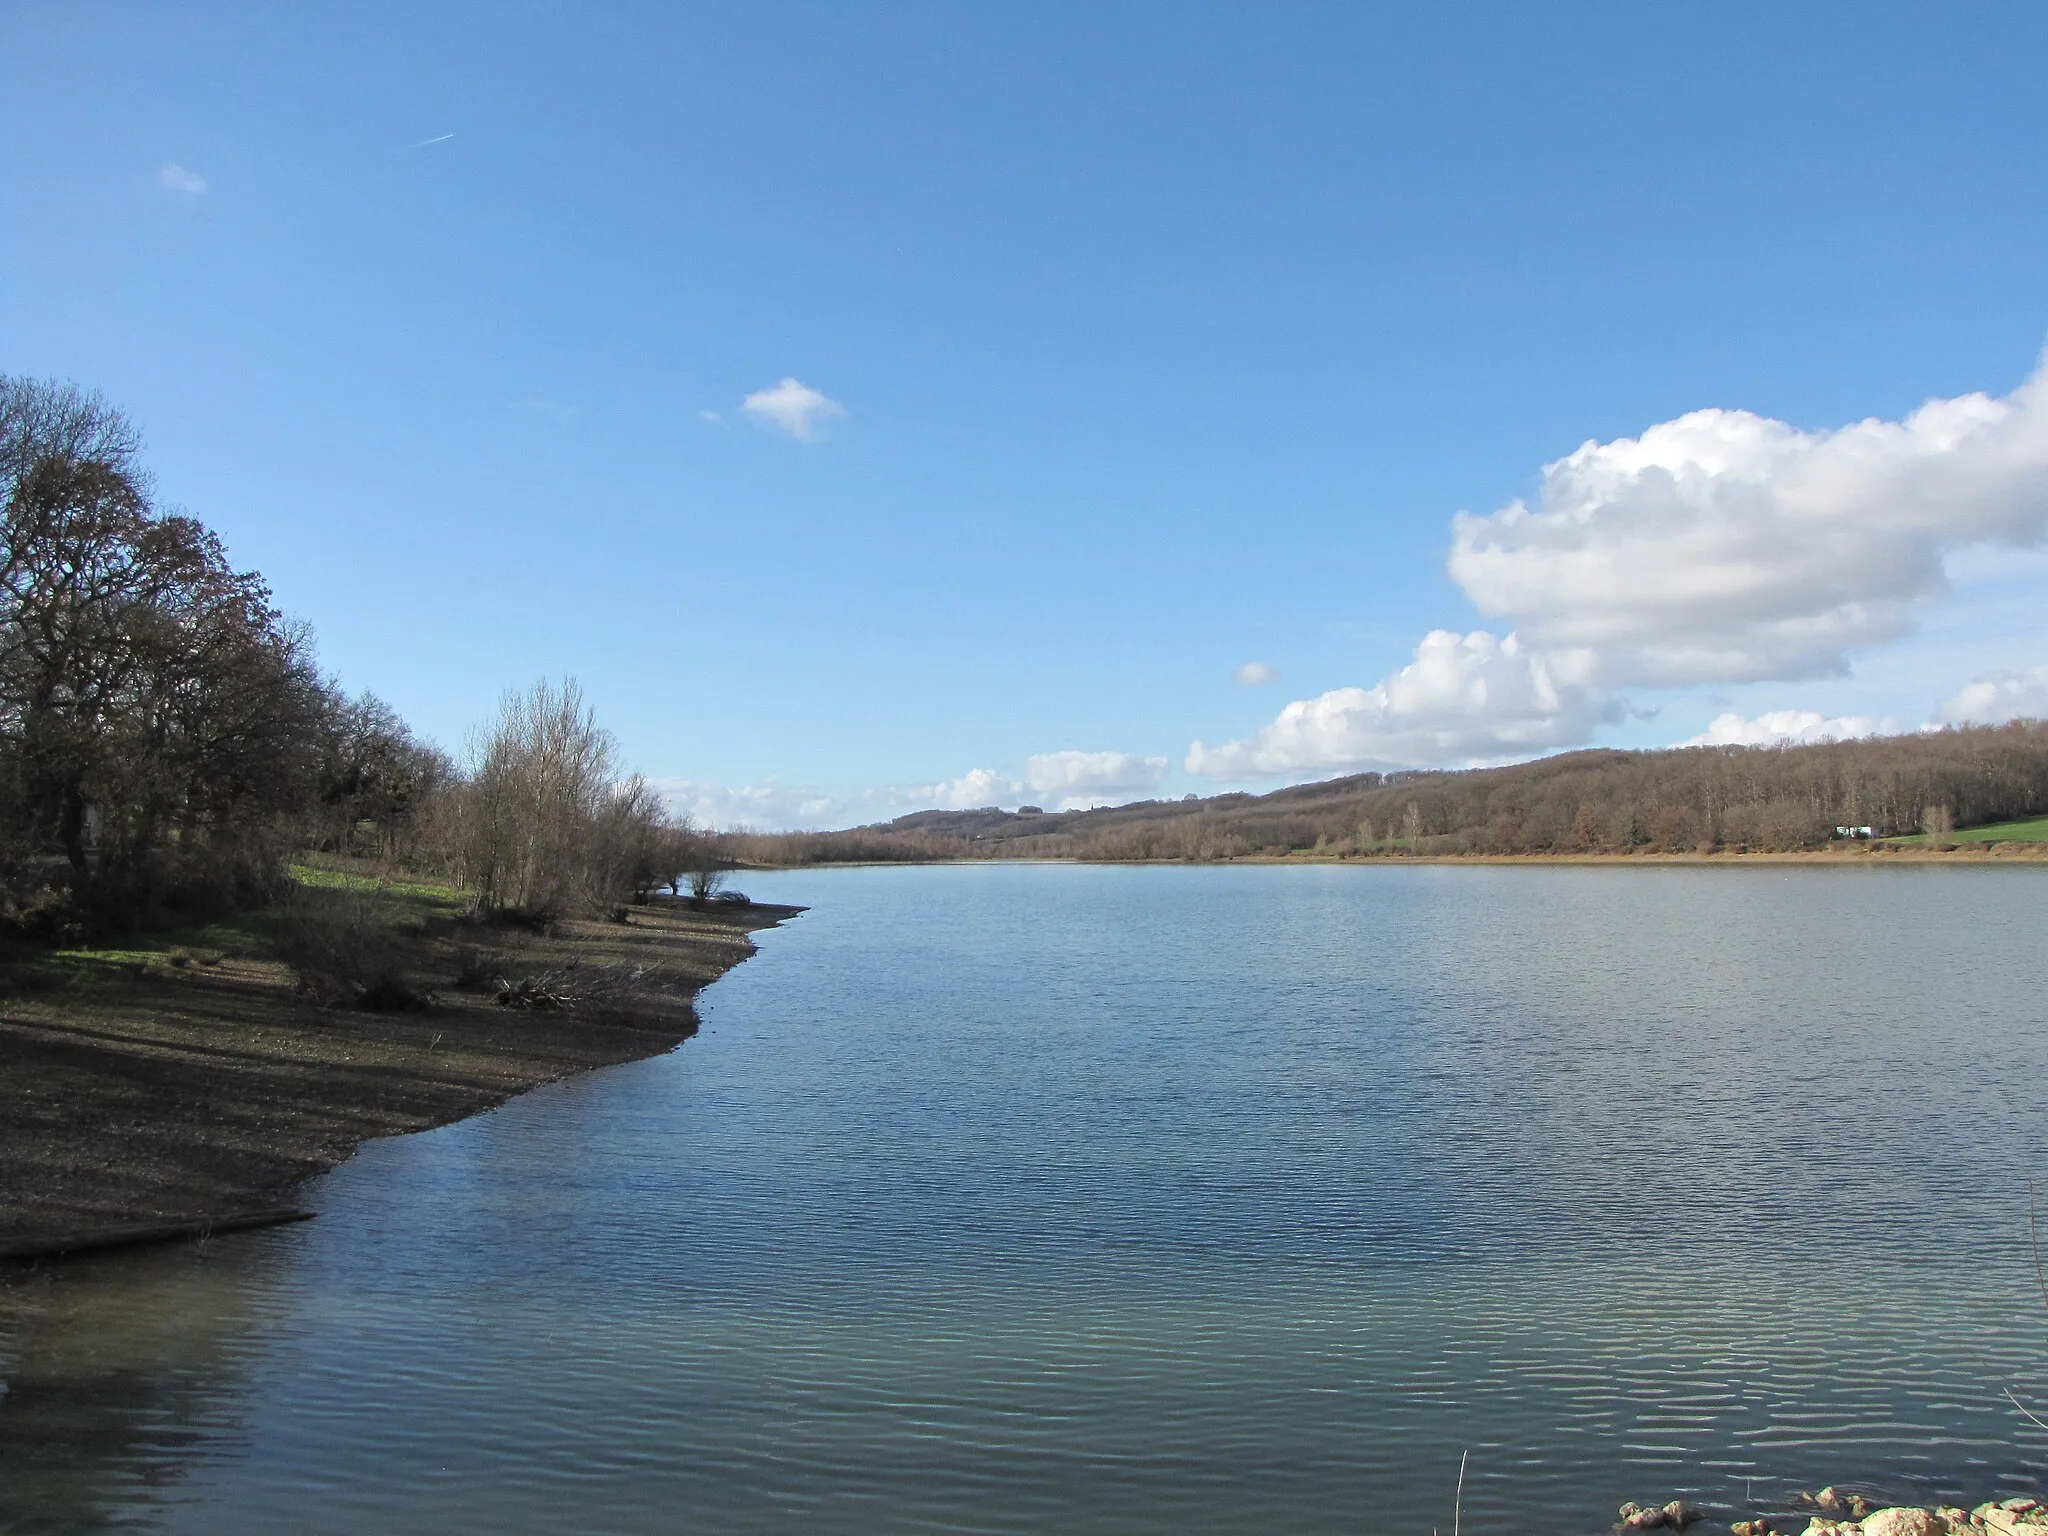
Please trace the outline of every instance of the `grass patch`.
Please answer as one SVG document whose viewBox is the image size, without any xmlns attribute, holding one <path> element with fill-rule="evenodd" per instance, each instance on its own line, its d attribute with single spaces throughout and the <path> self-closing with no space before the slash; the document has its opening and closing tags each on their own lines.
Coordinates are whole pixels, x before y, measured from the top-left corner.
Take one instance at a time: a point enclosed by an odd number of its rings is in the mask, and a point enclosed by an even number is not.
<svg viewBox="0 0 2048 1536">
<path fill-rule="evenodd" d="M 211 973 L 231 956 L 265 956 L 270 952 L 267 941 L 248 930 L 224 923 L 148 937 L 124 939 L 117 944 L 65 948 L 38 954 L 24 951 L 9 960 L 30 988 L 66 987 L 93 990 L 106 985 L 119 985 L 137 976 L 168 981 Z"/>
<path fill-rule="evenodd" d="M 469 903 L 468 893 L 455 886 L 414 877 L 392 877 L 335 868 L 324 864 L 298 863 L 291 866 L 290 876 L 297 885 L 313 889 L 371 892 L 419 904 L 439 915 L 454 915 L 466 910 Z"/>
<path fill-rule="evenodd" d="M 243 913 L 201 924 L 124 937 L 103 945 L 82 945 L 42 951 L 30 945 L 18 946 L 4 957 L 30 987 L 84 986 L 88 989 L 141 977 L 172 980 L 212 971 L 223 959 L 269 961 L 281 958 L 279 924 L 298 904 L 288 898 L 273 909 Z M 391 931 L 407 925 L 414 931 L 428 919 L 459 916 L 468 908 L 468 894 L 457 887 L 412 877 L 391 878 L 319 864 L 297 863 L 289 871 L 295 887 L 308 892 L 355 894 L 379 909 L 379 927 Z"/>
<path fill-rule="evenodd" d="M 2048 815 L 2029 819 L 2010 821 L 1969 828 L 1958 828 L 1942 841 L 1958 844 L 2010 842 L 2048 842 Z M 1925 832 L 1883 839 L 1885 843 L 1900 845 L 1925 845 L 1929 840 Z"/>
</svg>

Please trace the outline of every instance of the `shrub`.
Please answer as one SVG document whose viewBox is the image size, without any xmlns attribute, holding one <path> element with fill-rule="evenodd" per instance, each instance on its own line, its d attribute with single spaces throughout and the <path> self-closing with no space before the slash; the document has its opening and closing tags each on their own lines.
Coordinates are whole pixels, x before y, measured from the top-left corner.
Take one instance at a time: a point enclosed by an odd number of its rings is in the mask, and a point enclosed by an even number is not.
<svg viewBox="0 0 2048 1536">
<path fill-rule="evenodd" d="M 341 1006 L 379 1012 L 407 1011 L 427 1007 L 430 1000 L 410 983 L 400 962 L 398 926 L 390 899 L 368 890 L 344 887 L 323 889 L 299 888 L 287 899 L 273 921 L 272 940 L 277 953 L 294 971 L 300 993 L 325 1006 Z"/>
</svg>

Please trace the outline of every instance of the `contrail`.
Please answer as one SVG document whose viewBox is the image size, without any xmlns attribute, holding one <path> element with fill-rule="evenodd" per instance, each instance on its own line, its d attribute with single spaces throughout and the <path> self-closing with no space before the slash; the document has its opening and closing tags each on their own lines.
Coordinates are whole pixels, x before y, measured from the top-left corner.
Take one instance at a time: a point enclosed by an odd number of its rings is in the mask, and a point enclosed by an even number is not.
<svg viewBox="0 0 2048 1536">
<path fill-rule="evenodd" d="M 452 132 L 418 142 L 410 147 L 414 149 L 425 147 L 452 139 L 457 135 Z"/>
</svg>

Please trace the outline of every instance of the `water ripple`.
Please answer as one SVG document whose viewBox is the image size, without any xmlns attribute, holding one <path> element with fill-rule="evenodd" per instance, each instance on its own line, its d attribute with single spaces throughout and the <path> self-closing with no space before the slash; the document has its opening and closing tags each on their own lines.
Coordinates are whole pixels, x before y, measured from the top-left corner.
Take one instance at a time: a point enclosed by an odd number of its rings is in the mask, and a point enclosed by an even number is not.
<svg viewBox="0 0 2048 1536">
<path fill-rule="evenodd" d="M 166 1531 L 1420 1532 L 1447 1525 L 1460 1452 L 1471 1451 L 1464 1526 L 1478 1532 L 1596 1531 L 1622 1498 L 1689 1496 L 1729 1512 L 1826 1480 L 1969 1498 L 2040 1485 L 2048 1446 L 2002 1395 L 2048 1382 L 2048 1339 L 2025 1237 L 2048 1009 L 2020 957 L 2039 952 L 2048 885 L 2036 870 L 987 869 L 763 876 L 754 893 L 815 908 L 707 995 L 706 1034 L 673 1057 L 560 1085 L 457 1128 L 373 1146 L 319 1189 L 320 1223 L 185 1255 L 115 1261 L 0 1292 L 0 1526 L 50 1532 L 139 1522 Z"/>
</svg>

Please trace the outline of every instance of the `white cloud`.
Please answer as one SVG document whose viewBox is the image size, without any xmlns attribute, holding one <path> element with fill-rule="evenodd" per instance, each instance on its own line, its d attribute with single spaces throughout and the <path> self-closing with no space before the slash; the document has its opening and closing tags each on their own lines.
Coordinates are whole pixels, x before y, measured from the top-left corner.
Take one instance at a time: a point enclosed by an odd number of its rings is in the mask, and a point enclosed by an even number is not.
<svg viewBox="0 0 2048 1536">
<path fill-rule="evenodd" d="M 1156 791 L 1166 776 L 1170 761 L 1164 757 L 1143 757 L 1123 752 L 1066 750 L 1029 757 L 1025 776 L 1032 790 L 1061 810 L 1084 809 L 1143 798 Z"/>
<path fill-rule="evenodd" d="M 1638 438 L 1588 444 L 1546 467 L 1534 508 L 1518 501 L 1489 516 L 1457 515 L 1449 571 L 1483 612 L 1515 619 L 1517 634 L 1533 651 L 1579 653 L 1589 675 L 1608 685 L 1674 686 L 1815 677 L 1845 671 L 1849 650 L 1903 636 L 1921 602 L 1944 589 L 1943 556 L 1975 543 L 2038 543 L 2048 518 L 2048 371 L 2040 371 L 2004 400 L 1978 394 L 1928 402 L 1900 423 L 1870 420 L 1832 431 L 1809 432 L 1743 411 L 1703 410 L 1651 428 Z"/>
<path fill-rule="evenodd" d="M 1261 686 L 1278 681 L 1280 674 L 1276 669 L 1262 662 L 1252 661 L 1239 666 L 1232 671 L 1232 681 L 1241 686 Z"/>
<path fill-rule="evenodd" d="M 999 805 L 1014 806 L 1024 792 L 1024 784 L 994 769 L 979 768 L 952 779 L 924 785 L 872 787 L 848 792 L 787 785 L 774 776 L 751 785 L 732 787 L 699 780 L 672 778 L 653 781 L 675 811 L 689 815 L 698 825 L 716 830 L 790 831 L 835 829 L 890 819 L 908 812 L 927 809 L 967 810 Z"/>
<path fill-rule="evenodd" d="M 993 769 L 977 768 L 956 779 L 923 786 L 904 791 L 883 791 L 878 793 L 892 798 L 907 808 L 978 809 L 1008 803 L 1014 806 L 1023 786 Z"/>
<path fill-rule="evenodd" d="M 713 410 L 703 409 L 698 412 L 700 419 L 709 424 L 723 427 L 727 424 L 722 413 Z"/>
<path fill-rule="evenodd" d="M 699 826 L 716 830 L 746 829 L 764 831 L 825 828 L 845 825 L 853 808 L 846 799 L 826 792 L 786 786 L 773 777 L 749 786 L 727 787 L 705 781 L 673 778 L 653 781 L 675 811 L 688 815 Z"/>
<path fill-rule="evenodd" d="M 1213 749 L 1193 743 L 1188 770 L 1234 780 L 1376 766 L 1444 765 L 1506 759 L 1579 743 L 1623 707 L 1615 690 L 1810 678 L 1845 672 L 1852 650 L 1905 636 L 1924 602 L 1947 589 L 1946 564 L 1964 565 L 1978 548 L 2038 545 L 2048 527 L 2048 363 L 2009 396 L 1969 395 L 1927 403 L 1898 423 L 1871 419 L 1832 431 L 1807 431 L 1744 411 L 1701 410 L 1608 444 L 1591 442 L 1545 468 L 1533 505 L 1517 501 L 1490 515 L 1457 514 L 1448 571 L 1482 612 L 1515 621 L 1511 634 L 1432 632 L 1411 665 L 1371 689 L 1347 688 L 1292 703 L 1254 736 Z M 2020 709 L 2033 684 L 1976 683 L 1944 709 Z M 1729 732 L 1754 731 L 1758 723 L 1724 715 Z M 1855 722 L 1815 717 L 1817 730 Z"/>
<path fill-rule="evenodd" d="M 1583 739 L 1612 710 L 1608 700 L 1543 657 L 1527 652 L 1512 634 L 1504 640 L 1482 630 L 1465 635 L 1438 629 L 1423 639 L 1409 665 L 1371 689 L 1343 688 L 1291 704 L 1253 736 L 1213 748 L 1195 741 L 1184 760 L 1188 772 L 1233 781 L 1336 769 L 1358 769 L 1496 759 L 1568 745 Z"/>
<path fill-rule="evenodd" d="M 843 407 L 820 392 L 791 377 L 784 377 L 777 385 L 746 395 L 740 408 L 756 420 L 776 427 L 801 441 L 814 440 L 826 422 L 847 415 Z"/>
<path fill-rule="evenodd" d="M 204 178 L 191 170 L 176 164 L 165 164 L 157 173 L 157 183 L 162 190 L 185 199 L 196 199 L 208 192 L 208 184 Z"/>
<path fill-rule="evenodd" d="M 988 807 L 1014 808 L 1029 794 L 1058 809 L 1080 809 L 1104 803 L 1121 803 L 1155 791 L 1168 770 L 1168 759 L 1113 752 L 1064 751 L 1030 757 L 1023 781 L 996 768 L 974 768 L 958 777 L 926 784 L 837 791 L 786 785 L 774 777 L 739 788 L 680 777 L 654 781 L 674 809 L 709 829 L 771 831 L 834 829 L 886 820 L 917 810 L 973 810 Z"/>
<path fill-rule="evenodd" d="M 2048 665 L 2019 672 L 1990 673 L 1971 682 L 1936 710 L 1936 720 L 1948 724 L 2001 724 L 2022 718 L 2048 718 Z"/>
<path fill-rule="evenodd" d="M 1676 744 L 1681 747 L 1795 745 L 1896 733 L 1900 728 L 1896 719 L 1865 716 L 1825 717 L 1813 710 L 1783 710 L 1766 712 L 1749 719 L 1731 711 L 1716 716 L 1705 732 Z"/>
</svg>

